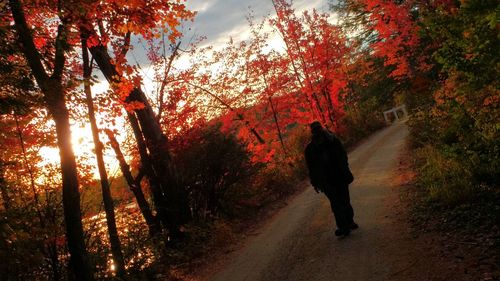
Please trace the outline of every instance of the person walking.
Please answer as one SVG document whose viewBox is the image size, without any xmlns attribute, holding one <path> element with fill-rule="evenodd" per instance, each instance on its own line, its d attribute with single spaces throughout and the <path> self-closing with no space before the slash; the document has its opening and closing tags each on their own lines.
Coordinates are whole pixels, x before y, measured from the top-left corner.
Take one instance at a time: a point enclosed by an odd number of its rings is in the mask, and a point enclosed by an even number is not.
<svg viewBox="0 0 500 281">
<path fill-rule="evenodd" d="M 305 150 L 306 163 L 308 168 L 310 181 L 312 185 L 317 193 L 322 192 L 326 195 L 330 202 L 332 211 L 334 215 L 337 227 L 335 234 L 337 236 L 345 236 L 349 235 L 351 230 L 358 228 L 358 226 L 354 221 L 354 212 L 350 202 L 349 189 L 349 185 L 354 179 L 349 167 L 347 154 L 339 139 L 331 132 L 323 128 L 320 122 L 316 121 L 310 124 L 311 134 L 311 141 L 307 146 Z"/>
</svg>

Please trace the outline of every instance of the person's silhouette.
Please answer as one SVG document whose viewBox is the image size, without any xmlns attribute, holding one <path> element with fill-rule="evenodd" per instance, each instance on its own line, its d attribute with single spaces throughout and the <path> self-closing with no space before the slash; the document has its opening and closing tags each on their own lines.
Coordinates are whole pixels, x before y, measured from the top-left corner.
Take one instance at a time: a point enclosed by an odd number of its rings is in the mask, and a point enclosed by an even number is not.
<svg viewBox="0 0 500 281">
<path fill-rule="evenodd" d="M 349 167 L 347 154 L 339 139 L 331 132 L 323 128 L 320 122 L 316 121 L 310 124 L 312 136 L 311 141 L 307 146 L 305 152 L 306 161 L 309 172 L 310 181 L 316 192 L 322 192 L 327 196 L 330 201 L 332 211 L 336 220 L 337 228 L 334 235 L 341 236 L 348 235 L 352 229 L 359 228 L 353 219 L 354 215 L 353 209 L 350 203 L 349 189 L 349 185 L 354 179 Z"/>
</svg>

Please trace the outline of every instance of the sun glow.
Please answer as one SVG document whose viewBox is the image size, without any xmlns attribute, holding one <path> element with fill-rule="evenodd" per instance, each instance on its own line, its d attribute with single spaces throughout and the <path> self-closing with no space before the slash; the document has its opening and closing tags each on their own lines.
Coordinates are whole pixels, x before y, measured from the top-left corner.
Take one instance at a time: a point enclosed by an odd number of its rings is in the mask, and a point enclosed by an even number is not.
<svg viewBox="0 0 500 281">
<path fill-rule="evenodd" d="M 90 123 L 81 124 L 71 121 L 71 138 L 72 148 L 77 162 L 88 164 L 95 167 L 93 172 L 93 176 L 95 179 L 99 179 L 99 173 L 96 165 L 95 154 L 95 150 Z M 60 156 L 59 149 L 55 146 L 44 146 L 39 151 L 39 155 L 43 158 L 37 165 L 38 167 L 42 167 L 46 165 L 58 165 L 60 162 Z M 109 90 L 109 82 L 102 80 L 92 85 L 92 91 L 94 95 L 98 95 L 105 93 Z M 117 167 L 116 159 L 113 153 L 107 154 L 105 150 L 104 159 L 105 163 L 112 168 L 112 173 L 116 172 Z M 124 127 L 123 120 L 117 119 L 115 124 L 109 127 L 112 124 L 107 124 L 107 127 L 116 129 Z M 119 142 L 123 141 L 124 136 L 118 134 L 116 136 Z M 105 143 L 106 141 L 105 137 L 101 135 L 100 138 L 101 142 Z M 104 118 L 104 117 L 97 115 L 98 124 L 101 124 L 100 119 Z M 48 126 L 54 126 L 53 121 L 50 121 L 51 125 L 49 123 Z"/>
<path fill-rule="evenodd" d="M 93 172 L 93 178 L 97 180 L 100 176 L 96 165 L 94 144 L 90 124 L 86 123 L 83 127 L 74 124 L 71 128 L 71 141 L 74 154 L 77 162 L 94 166 Z M 46 146 L 40 149 L 39 153 L 43 160 L 37 165 L 40 167 L 51 164 L 57 166 L 60 162 L 60 157 L 59 148 Z M 104 153 L 104 160 L 108 167 L 108 174 L 114 174 L 118 168 L 118 165 L 115 157 L 113 153 Z M 122 136 L 117 135 L 118 140 L 122 142 Z M 106 142 L 106 141 L 101 135 L 101 142 Z"/>
<path fill-rule="evenodd" d="M 72 126 L 71 129 L 72 132 L 71 137 L 72 147 L 74 152 L 76 156 L 82 156 L 88 153 L 92 152 L 93 141 L 91 135 L 90 125 L 86 125 L 85 127 Z M 44 160 L 39 164 L 42 166 L 46 164 L 54 164 L 59 163 L 60 159 L 59 149 L 55 147 L 50 147 L 46 146 L 41 148 L 39 152 Z"/>
</svg>

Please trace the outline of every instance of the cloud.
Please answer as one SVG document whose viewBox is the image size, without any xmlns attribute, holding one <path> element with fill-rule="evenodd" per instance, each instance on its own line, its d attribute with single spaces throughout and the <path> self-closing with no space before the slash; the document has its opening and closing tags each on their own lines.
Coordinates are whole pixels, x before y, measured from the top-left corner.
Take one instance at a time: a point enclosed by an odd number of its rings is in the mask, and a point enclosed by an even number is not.
<svg viewBox="0 0 500 281">
<path fill-rule="evenodd" d="M 181 29 L 184 35 L 182 41 L 182 47 L 186 46 L 192 38 L 201 37 L 207 38 L 202 42 L 200 47 L 211 45 L 215 48 L 221 47 L 228 42 L 231 37 L 236 41 L 244 40 L 250 35 L 247 19 L 250 13 L 253 15 L 255 22 L 259 22 L 266 16 L 275 14 L 271 0 L 187 0 L 186 4 L 188 9 L 198 12 L 193 22 L 186 22 Z M 152 81 L 152 70 L 150 66 L 150 62 L 147 58 L 144 42 L 141 43 L 137 38 L 133 38 L 132 43 L 134 48 L 128 53 L 127 57 L 130 63 L 141 65 L 142 70 L 140 74 L 144 77 L 143 83 L 146 91 L 151 91 L 154 87 Z M 315 8 L 320 11 L 327 11 L 328 4 L 328 0 L 294 0 L 293 5 L 297 13 Z M 283 45 L 279 36 L 271 36 L 269 46 L 266 51 L 270 49 L 278 49 L 278 51 L 283 51 Z M 177 67 L 184 68 L 189 67 L 187 55 L 180 58 L 177 62 Z"/>
<path fill-rule="evenodd" d="M 193 23 L 186 26 L 191 29 L 186 33 L 185 38 L 190 38 L 194 35 L 207 37 L 203 45 L 212 45 L 216 47 L 226 42 L 231 37 L 237 40 L 242 39 L 247 35 L 248 23 L 246 18 L 251 11 L 257 21 L 270 14 L 274 14 L 274 10 L 271 0 L 248 0 L 244 1 L 240 0 L 188 0 L 187 7 L 199 12 Z M 294 7 L 299 12 L 308 9 L 315 8 L 319 10 L 326 10 L 327 4 L 327 0 L 298 0 L 294 2 Z"/>
</svg>

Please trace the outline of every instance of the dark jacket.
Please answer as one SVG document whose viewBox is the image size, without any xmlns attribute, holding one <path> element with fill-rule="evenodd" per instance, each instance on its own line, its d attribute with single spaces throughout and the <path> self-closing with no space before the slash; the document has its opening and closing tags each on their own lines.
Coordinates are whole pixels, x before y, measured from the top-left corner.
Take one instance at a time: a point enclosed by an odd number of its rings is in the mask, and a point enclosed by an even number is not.
<svg viewBox="0 0 500 281">
<path fill-rule="evenodd" d="M 327 188 L 348 184 L 353 181 L 353 177 L 349 167 L 347 154 L 339 139 L 329 132 L 323 129 L 322 133 L 324 137 L 322 141 L 316 141 L 314 138 L 307 146 L 305 152 L 305 156 L 309 173 L 311 184 L 316 188 L 323 191 Z"/>
</svg>

